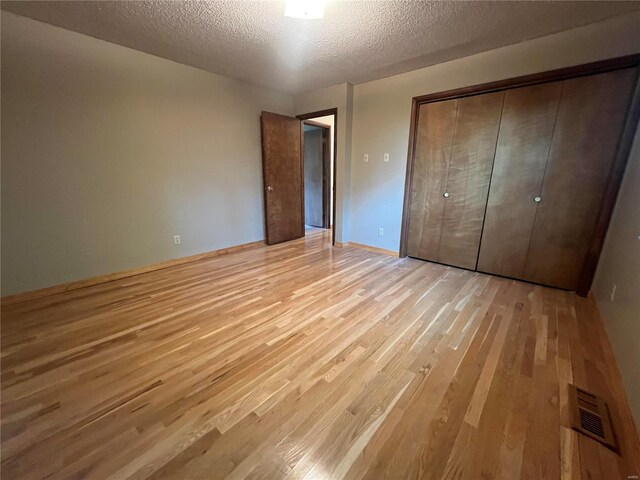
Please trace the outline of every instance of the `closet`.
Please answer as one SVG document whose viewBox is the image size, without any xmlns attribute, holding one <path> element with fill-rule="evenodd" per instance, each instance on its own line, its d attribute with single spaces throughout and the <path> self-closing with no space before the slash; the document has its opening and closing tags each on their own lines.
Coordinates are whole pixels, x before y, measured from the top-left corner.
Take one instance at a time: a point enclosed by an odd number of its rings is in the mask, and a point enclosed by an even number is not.
<svg viewBox="0 0 640 480">
<path fill-rule="evenodd" d="M 611 204 L 609 199 L 621 171 L 619 159 L 625 147 L 620 140 L 631 119 L 629 113 L 638 77 L 638 68 L 623 69 L 508 88 L 494 88 L 488 93 L 463 91 L 461 95 L 450 94 L 432 101 L 416 102 L 412 152 L 409 159 L 402 252 L 413 257 L 571 290 L 579 290 L 594 272 L 589 260 L 598 253 Z"/>
</svg>

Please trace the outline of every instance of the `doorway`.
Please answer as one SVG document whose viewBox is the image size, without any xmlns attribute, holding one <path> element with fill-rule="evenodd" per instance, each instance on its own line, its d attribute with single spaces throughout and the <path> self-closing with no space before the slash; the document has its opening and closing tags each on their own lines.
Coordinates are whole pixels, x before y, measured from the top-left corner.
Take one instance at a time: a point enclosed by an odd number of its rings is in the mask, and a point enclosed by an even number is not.
<svg viewBox="0 0 640 480">
<path fill-rule="evenodd" d="M 308 122 L 309 130 L 321 130 L 323 150 L 320 154 L 322 178 L 318 183 L 323 198 L 317 202 L 321 205 L 321 220 L 312 221 L 331 231 L 332 245 L 335 245 L 335 235 L 334 220 L 336 216 L 336 144 L 337 108 L 331 109 L 293 117 L 266 111 L 262 111 L 260 119 L 261 127 L 266 244 L 271 245 L 303 237 L 308 233 L 305 227 L 304 154 L 304 122 Z"/>
<path fill-rule="evenodd" d="M 337 123 L 337 108 L 298 116 L 298 119 L 302 120 L 302 134 L 304 177 L 304 213 L 306 232 L 310 230 L 320 228 L 332 230 L 332 243 L 335 244 L 335 231 L 334 227 L 335 211 L 335 185 L 336 139 L 335 130 Z"/>
<path fill-rule="evenodd" d="M 310 120 L 303 122 L 304 189 L 305 201 L 305 227 L 330 228 L 330 151 L 329 145 L 330 128 L 318 122 Z"/>
</svg>

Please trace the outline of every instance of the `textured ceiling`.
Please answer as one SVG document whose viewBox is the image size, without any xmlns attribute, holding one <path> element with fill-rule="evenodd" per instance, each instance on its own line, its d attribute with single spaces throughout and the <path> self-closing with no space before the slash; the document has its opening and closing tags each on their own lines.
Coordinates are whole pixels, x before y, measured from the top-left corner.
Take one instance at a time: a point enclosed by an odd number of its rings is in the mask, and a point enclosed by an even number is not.
<svg viewBox="0 0 640 480">
<path fill-rule="evenodd" d="M 344 82 L 359 83 L 458 58 L 594 22 L 639 9 L 640 2 L 523 2 L 357 1 L 328 0 L 323 20 L 303 20 L 284 17 L 284 2 L 274 1 L 223 0 L 206 2 L 196 1 L 71 1 L 2 1 L 2 9 L 209 71 L 289 93 L 295 93 Z"/>
</svg>

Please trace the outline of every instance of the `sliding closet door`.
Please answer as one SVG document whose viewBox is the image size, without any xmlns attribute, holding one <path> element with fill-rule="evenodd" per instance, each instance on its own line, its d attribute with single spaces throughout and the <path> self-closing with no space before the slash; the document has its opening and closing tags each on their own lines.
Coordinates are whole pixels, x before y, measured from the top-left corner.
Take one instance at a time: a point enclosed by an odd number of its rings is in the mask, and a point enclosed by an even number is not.
<svg viewBox="0 0 640 480">
<path fill-rule="evenodd" d="M 440 245 L 438 255 L 438 262 L 470 269 L 476 269 L 480 239 L 497 139 L 504 96 L 504 91 L 463 98 L 458 101 L 455 129 L 446 187 L 446 193 Z"/>
<path fill-rule="evenodd" d="M 562 89 L 562 81 L 514 89 L 506 91 L 492 176 L 477 268 L 481 271 L 511 277 L 522 278 L 525 272 L 529 243 L 533 229 L 537 206 L 536 199 L 541 189 Z"/>
<path fill-rule="evenodd" d="M 443 195 L 448 173 L 457 104 L 457 100 L 446 101 L 424 104 L 419 107 L 418 122 L 416 131 L 415 154 L 412 177 L 407 252 L 409 256 L 437 262 L 445 200 Z"/>
<path fill-rule="evenodd" d="M 616 150 L 637 76 L 636 69 L 627 69 L 608 73 L 578 78 L 565 81 L 552 144 L 537 211 L 524 278 L 531 281 L 573 290 L 577 288 L 583 265 L 589 249 L 610 174 Z"/>
</svg>

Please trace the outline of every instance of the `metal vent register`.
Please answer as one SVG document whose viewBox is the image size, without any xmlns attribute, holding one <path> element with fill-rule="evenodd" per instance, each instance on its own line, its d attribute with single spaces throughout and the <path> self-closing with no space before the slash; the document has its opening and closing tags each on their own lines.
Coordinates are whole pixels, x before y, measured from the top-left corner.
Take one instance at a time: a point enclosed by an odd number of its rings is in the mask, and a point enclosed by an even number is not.
<svg viewBox="0 0 640 480">
<path fill-rule="evenodd" d="M 571 404 L 572 428 L 588 436 L 601 443 L 613 450 L 617 450 L 617 446 L 614 433 L 612 427 L 608 405 L 599 397 L 591 393 L 581 389 L 573 385 L 569 385 L 569 392 Z"/>
</svg>

